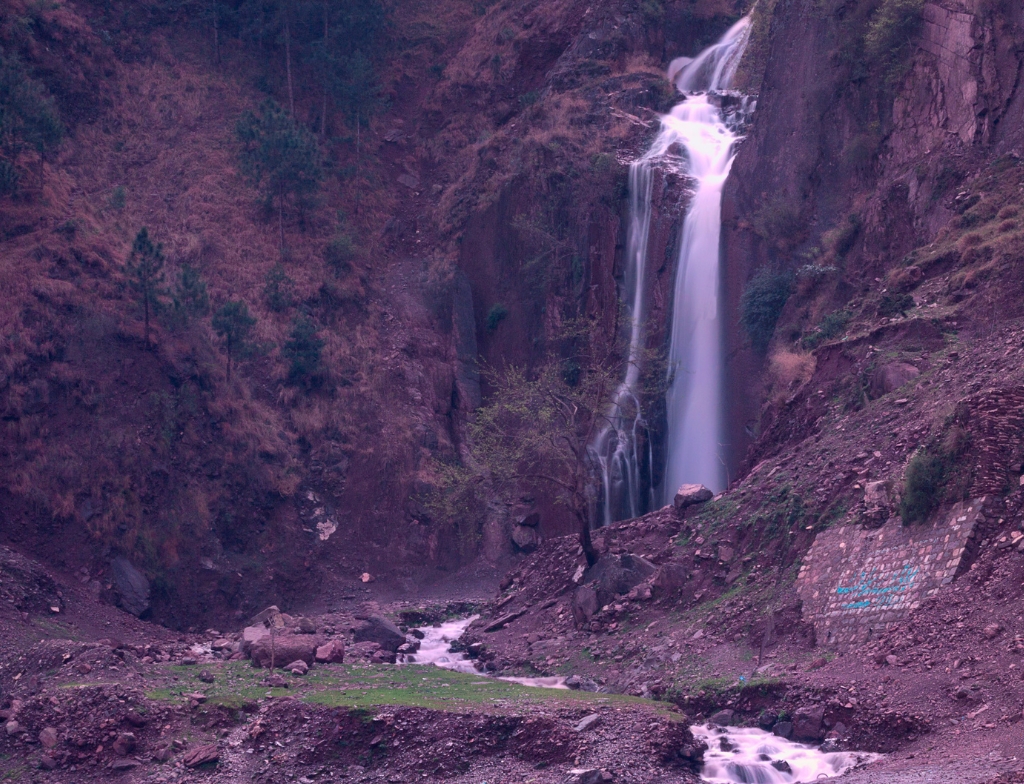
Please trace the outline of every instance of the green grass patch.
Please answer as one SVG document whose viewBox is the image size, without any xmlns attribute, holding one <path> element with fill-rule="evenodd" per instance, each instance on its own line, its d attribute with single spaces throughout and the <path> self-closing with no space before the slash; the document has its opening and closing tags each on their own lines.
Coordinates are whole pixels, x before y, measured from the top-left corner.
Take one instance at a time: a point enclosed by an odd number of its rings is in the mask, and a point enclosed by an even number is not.
<svg viewBox="0 0 1024 784">
<path fill-rule="evenodd" d="M 178 678 L 175 683 L 152 689 L 145 695 L 152 700 L 186 704 L 191 693 L 205 694 L 208 705 L 222 705 L 235 709 L 267 697 L 293 696 L 307 702 L 331 707 L 370 708 L 385 706 L 402 706 L 454 711 L 476 708 L 499 710 L 535 703 L 639 704 L 664 712 L 668 705 L 631 696 L 529 687 L 480 675 L 454 672 L 431 666 L 404 666 L 355 664 L 318 666 L 303 677 L 289 677 L 290 688 L 271 689 L 263 685 L 268 671 L 253 668 L 243 661 L 206 666 L 216 678 L 212 685 L 198 680 L 199 667 L 170 666 L 167 671 Z"/>
</svg>

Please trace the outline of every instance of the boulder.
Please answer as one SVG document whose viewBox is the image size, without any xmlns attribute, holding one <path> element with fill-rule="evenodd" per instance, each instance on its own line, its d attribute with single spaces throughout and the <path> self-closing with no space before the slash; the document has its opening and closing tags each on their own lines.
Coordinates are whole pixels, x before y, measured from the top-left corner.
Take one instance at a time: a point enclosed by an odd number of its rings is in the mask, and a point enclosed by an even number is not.
<svg viewBox="0 0 1024 784">
<path fill-rule="evenodd" d="M 611 784 L 614 780 L 613 774 L 603 769 L 574 769 L 569 773 L 573 776 L 572 780 L 573 784 Z"/>
<path fill-rule="evenodd" d="M 690 506 L 707 502 L 713 498 L 713 494 L 711 490 L 700 484 L 683 484 L 678 490 L 674 498 L 674 503 L 675 508 L 680 510 Z"/>
<path fill-rule="evenodd" d="M 686 585 L 689 572 L 683 564 L 675 563 L 666 563 L 661 566 L 655 576 L 652 585 L 652 592 L 659 597 L 673 596 L 681 592 Z"/>
<path fill-rule="evenodd" d="M 281 614 L 280 609 L 275 605 L 271 605 L 252 618 L 249 624 L 251 626 L 265 626 L 266 622 L 271 619 L 275 620 L 275 625 L 283 626 L 283 619 L 280 618 Z"/>
<path fill-rule="evenodd" d="M 246 627 L 243 631 L 240 649 L 244 655 L 249 656 L 254 645 L 261 640 L 270 638 L 270 632 L 266 627 L 262 625 L 254 625 Z"/>
<path fill-rule="evenodd" d="M 112 745 L 113 750 L 119 757 L 124 757 L 130 754 L 135 750 L 137 743 L 136 736 L 130 732 L 120 732 Z"/>
<path fill-rule="evenodd" d="M 185 767 L 192 768 L 205 764 L 215 762 L 219 759 L 219 750 L 216 744 L 205 744 L 193 748 L 183 756 L 182 761 Z"/>
<path fill-rule="evenodd" d="M 565 684 L 568 689 L 573 690 L 596 693 L 600 691 L 600 686 L 593 680 L 576 675 L 572 675 L 566 679 Z"/>
<path fill-rule="evenodd" d="M 588 585 L 578 587 L 574 592 L 572 603 L 572 611 L 575 622 L 579 625 L 588 622 L 597 612 L 599 608 L 597 592 L 592 586 Z"/>
<path fill-rule="evenodd" d="M 317 630 L 315 622 L 306 617 L 299 617 L 297 624 L 297 632 L 305 634 L 315 634 Z"/>
<path fill-rule="evenodd" d="M 799 740 L 820 740 L 823 734 L 824 706 L 819 706 L 800 707 L 795 712 L 793 718 L 793 736 Z"/>
<path fill-rule="evenodd" d="M 272 658 L 275 667 L 282 667 L 286 664 L 300 659 L 310 666 L 314 662 L 317 647 L 322 643 L 317 637 L 308 635 L 299 635 L 281 632 L 277 634 L 272 642 L 269 634 L 251 646 L 250 657 L 254 666 L 261 667 L 270 667 Z"/>
<path fill-rule="evenodd" d="M 576 725 L 575 730 L 578 734 L 586 731 L 598 725 L 601 720 L 601 715 L 594 713 L 586 716 Z"/>
<path fill-rule="evenodd" d="M 709 720 L 712 724 L 723 727 L 731 726 L 735 722 L 736 716 L 735 711 L 728 709 L 723 709 L 712 715 Z"/>
<path fill-rule="evenodd" d="M 315 654 L 315 661 L 323 663 L 343 663 L 345 652 L 345 645 L 343 640 L 339 639 L 334 639 L 317 648 Z"/>
<path fill-rule="evenodd" d="M 373 615 L 356 628 L 354 634 L 355 643 L 366 642 L 375 642 L 382 648 L 395 653 L 399 647 L 406 642 L 405 635 L 390 621 L 380 615 Z"/>
<path fill-rule="evenodd" d="M 657 568 L 644 558 L 626 553 L 617 556 L 608 554 L 602 556 L 594 566 L 587 570 L 583 581 L 595 583 L 599 606 L 607 604 L 617 596 L 625 594 L 633 587 L 654 574 Z"/>
<path fill-rule="evenodd" d="M 879 366 L 872 375 L 869 384 L 869 393 L 872 398 L 878 398 L 903 386 L 920 375 L 920 370 L 912 365 L 902 362 L 892 362 Z"/>
<path fill-rule="evenodd" d="M 147 578 L 124 557 L 117 557 L 112 562 L 112 578 L 118 594 L 118 604 L 123 609 L 137 617 L 143 615 L 150 607 L 150 584 Z"/>
<path fill-rule="evenodd" d="M 310 667 L 303 660 L 299 659 L 290 663 L 284 667 L 284 669 L 294 675 L 302 676 L 308 673 Z"/>
<path fill-rule="evenodd" d="M 523 525 L 515 525 L 512 530 L 511 537 L 514 544 L 519 551 L 525 553 L 530 553 L 536 550 L 540 542 L 540 537 L 536 528 Z"/>
<path fill-rule="evenodd" d="M 774 735 L 789 740 L 793 735 L 793 724 L 788 721 L 781 721 L 783 722 L 778 722 L 773 726 L 771 731 Z"/>
</svg>

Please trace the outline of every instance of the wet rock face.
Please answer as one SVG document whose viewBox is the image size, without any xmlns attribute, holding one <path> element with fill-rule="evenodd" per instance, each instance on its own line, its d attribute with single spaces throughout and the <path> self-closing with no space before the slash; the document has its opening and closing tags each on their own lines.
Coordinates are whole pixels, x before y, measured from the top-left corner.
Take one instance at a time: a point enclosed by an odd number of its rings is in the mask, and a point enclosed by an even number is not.
<svg viewBox="0 0 1024 784">
<path fill-rule="evenodd" d="M 128 612 L 138 617 L 144 614 L 150 607 L 150 585 L 148 579 L 126 559 L 118 556 L 111 564 L 113 581 L 119 595 L 119 605 Z"/>
</svg>

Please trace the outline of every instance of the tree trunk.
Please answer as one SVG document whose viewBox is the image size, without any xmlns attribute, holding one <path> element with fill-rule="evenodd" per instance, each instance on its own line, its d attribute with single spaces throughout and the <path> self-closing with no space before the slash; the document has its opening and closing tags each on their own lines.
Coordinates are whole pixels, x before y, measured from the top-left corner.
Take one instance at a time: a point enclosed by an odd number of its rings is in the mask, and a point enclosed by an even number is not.
<svg viewBox="0 0 1024 784">
<path fill-rule="evenodd" d="M 232 343 L 229 339 L 226 345 L 227 357 L 227 382 L 230 386 L 232 371 Z"/>
<path fill-rule="evenodd" d="M 42 198 L 44 185 L 44 169 L 45 157 L 44 152 L 40 149 L 39 156 L 39 190 L 40 198 Z"/>
<path fill-rule="evenodd" d="M 579 523 L 580 531 L 580 544 L 586 559 L 588 567 L 594 566 L 599 559 L 599 555 L 593 543 L 588 516 L 584 513 L 577 512 L 576 515 Z"/>
<path fill-rule="evenodd" d="M 143 302 L 144 306 L 144 337 L 146 346 L 149 347 L 150 343 L 149 336 L 149 297 L 148 292 L 144 292 Z"/>
<path fill-rule="evenodd" d="M 328 108 L 329 84 L 329 69 L 324 62 L 324 73 L 323 96 L 321 124 L 321 139 L 326 138 L 326 128 Z M 325 59 L 327 54 L 329 41 L 328 33 L 329 11 L 329 3 L 325 1 L 323 11 L 324 13 L 323 22 L 324 28 L 323 43 Z"/>
<path fill-rule="evenodd" d="M 290 8 L 287 4 L 285 7 L 285 39 L 286 61 L 286 71 L 290 113 L 293 118 L 295 114 L 293 85 L 292 72 L 290 50 Z"/>
</svg>

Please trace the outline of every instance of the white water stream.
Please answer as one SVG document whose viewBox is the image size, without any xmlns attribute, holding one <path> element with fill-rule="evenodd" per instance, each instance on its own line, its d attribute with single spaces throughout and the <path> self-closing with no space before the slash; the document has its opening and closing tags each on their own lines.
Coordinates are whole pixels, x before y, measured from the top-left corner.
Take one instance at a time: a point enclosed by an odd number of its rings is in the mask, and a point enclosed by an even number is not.
<svg viewBox="0 0 1024 784">
<path fill-rule="evenodd" d="M 693 735 L 707 743 L 702 779 L 717 784 L 796 784 L 839 776 L 852 769 L 877 759 L 880 755 L 862 752 L 823 752 L 816 748 L 785 740 L 758 729 L 697 725 L 692 727 Z M 478 670 L 475 662 L 462 653 L 451 652 L 451 646 L 479 616 L 475 616 L 446 622 L 437 626 L 418 628 L 424 635 L 418 652 L 400 657 L 401 664 L 433 665 L 455 671 L 484 676 L 485 672 Z M 565 689 L 565 677 L 524 678 L 503 677 L 499 679 L 528 686 Z"/>
<path fill-rule="evenodd" d="M 816 748 L 785 740 L 758 729 L 748 728 L 724 728 L 701 725 L 692 727 L 693 735 L 707 742 L 709 748 L 704 754 L 705 763 L 701 775 L 704 781 L 720 784 L 792 784 L 798 782 L 811 782 L 839 776 L 854 768 L 878 759 L 880 755 L 864 752 L 823 752 Z"/>
<path fill-rule="evenodd" d="M 476 662 L 463 653 L 451 651 L 451 644 L 461 636 L 472 622 L 479 617 L 475 615 L 467 618 L 448 621 L 437 626 L 422 627 L 418 629 L 424 636 L 416 653 L 404 655 L 399 659 L 401 664 L 433 665 L 446 669 L 483 676 L 487 676 L 487 672 L 477 669 Z M 547 677 L 502 677 L 498 679 L 535 687 L 564 689 L 566 678 L 558 676 Z"/>
<path fill-rule="evenodd" d="M 604 425 L 588 450 L 600 482 L 599 517 L 603 525 L 638 516 L 657 505 L 650 479 L 653 456 L 649 441 L 643 446 L 646 429 L 637 392 L 645 334 L 648 247 L 652 209 L 653 168 L 659 167 L 684 173 L 694 181 L 694 193 L 684 221 L 676 272 L 669 358 L 670 385 L 667 394 L 667 463 L 661 491 L 665 502 L 670 502 L 681 483 L 701 483 L 718 492 L 726 483 L 721 445 L 722 417 L 721 329 L 718 294 L 721 193 L 733 160 L 737 133 L 736 115 L 724 116 L 715 97 L 730 86 L 749 37 L 749 20 L 744 18 L 695 58 L 678 58 L 671 63 L 667 76 L 686 98 L 661 119 L 662 127 L 647 153 L 629 167 L 630 206 L 622 300 L 631 331 L 625 377 L 616 391 Z M 753 107 L 743 99 L 740 115 Z"/>
</svg>

